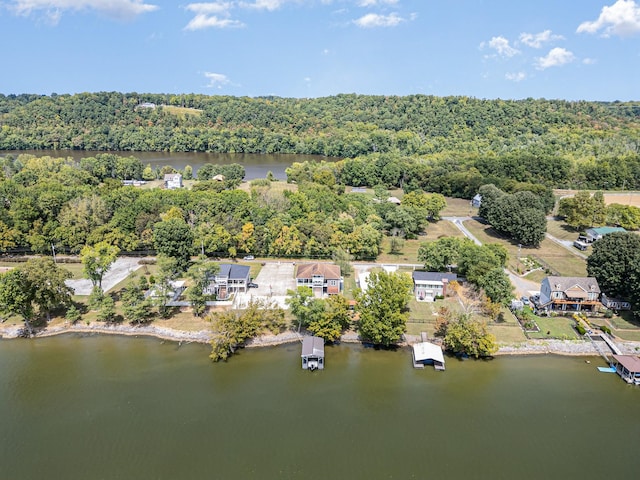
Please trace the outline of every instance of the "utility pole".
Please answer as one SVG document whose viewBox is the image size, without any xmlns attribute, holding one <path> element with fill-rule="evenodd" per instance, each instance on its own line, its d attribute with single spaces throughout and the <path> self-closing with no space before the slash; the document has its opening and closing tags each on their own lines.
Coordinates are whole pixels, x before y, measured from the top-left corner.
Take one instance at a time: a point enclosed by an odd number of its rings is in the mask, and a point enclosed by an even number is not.
<svg viewBox="0 0 640 480">
<path fill-rule="evenodd" d="M 55 247 L 53 243 L 51 243 L 52 254 L 54 263 L 58 263 L 56 261 L 56 256 Z"/>
</svg>

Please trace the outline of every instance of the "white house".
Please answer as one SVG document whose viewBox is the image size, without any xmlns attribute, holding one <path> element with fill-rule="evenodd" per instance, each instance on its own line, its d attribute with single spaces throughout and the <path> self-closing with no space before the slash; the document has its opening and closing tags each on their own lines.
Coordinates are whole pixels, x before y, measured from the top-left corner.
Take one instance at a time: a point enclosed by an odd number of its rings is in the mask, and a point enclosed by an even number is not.
<svg viewBox="0 0 640 480">
<path fill-rule="evenodd" d="M 216 295 L 218 300 L 227 300 L 231 294 L 235 292 L 246 292 L 250 281 L 250 266 L 230 264 L 220 264 L 220 269 L 210 281 L 209 285 L 204 290 L 204 295 Z"/>
<path fill-rule="evenodd" d="M 447 286 L 452 281 L 457 281 L 457 275 L 453 273 L 414 271 L 412 275 L 414 286 L 414 291 L 417 302 L 418 301 L 434 302 L 437 297 L 444 297 L 447 293 Z"/>
<path fill-rule="evenodd" d="M 169 189 L 173 189 L 182 188 L 182 175 L 179 173 L 175 173 L 171 174 L 164 174 L 164 182 L 165 188 Z"/>
<path fill-rule="evenodd" d="M 571 277 L 547 276 L 541 283 L 540 295 L 539 299 L 535 302 L 536 309 L 568 311 L 595 311 L 600 304 L 599 300 L 601 291 L 597 281 L 594 277 Z"/>
</svg>

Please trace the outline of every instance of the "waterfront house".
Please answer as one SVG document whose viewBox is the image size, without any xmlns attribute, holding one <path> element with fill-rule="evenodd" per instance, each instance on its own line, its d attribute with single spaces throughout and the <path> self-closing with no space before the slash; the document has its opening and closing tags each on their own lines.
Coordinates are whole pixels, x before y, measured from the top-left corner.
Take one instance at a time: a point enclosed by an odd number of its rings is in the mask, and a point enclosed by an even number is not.
<svg viewBox="0 0 640 480">
<path fill-rule="evenodd" d="M 301 356 L 302 360 L 302 368 L 306 370 L 324 369 L 324 339 L 316 336 L 308 336 L 303 338 L 302 347 L 302 352 Z"/>
<path fill-rule="evenodd" d="M 428 342 L 421 342 L 413 345 L 412 348 L 413 362 L 415 368 L 424 368 L 424 365 L 433 365 L 436 370 L 445 371 L 445 362 L 442 348 L 438 345 Z"/>
<path fill-rule="evenodd" d="M 297 267 L 296 278 L 296 287 L 311 287 L 315 296 L 320 297 L 327 295 L 339 294 L 342 290 L 343 284 L 340 267 L 336 265 L 325 263 L 313 263 L 309 264 L 302 264 Z"/>
<path fill-rule="evenodd" d="M 179 173 L 174 173 L 170 174 L 164 174 L 164 182 L 165 188 L 170 189 L 175 189 L 182 188 L 182 175 Z"/>
<path fill-rule="evenodd" d="M 585 235 L 587 243 L 592 243 L 600 239 L 604 236 L 611 233 L 618 232 L 626 232 L 625 228 L 619 227 L 593 227 L 595 228 L 590 228 L 585 231 Z"/>
<path fill-rule="evenodd" d="M 204 295 L 215 295 L 218 300 L 225 300 L 229 298 L 232 293 L 239 292 L 246 292 L 250 281 L 250 266 L 231 264 L 220 264 L 220 270 L 210 280 L 208 285 L 204 291 Z"/>
<path fill-rule="evenodd" d="M 540 291 L 540 296 L 535 300 L 534 305 L 536 310 L 555 311 L 569 311 L 573 312 L 580 311 L 591 312 L 596 310 L 601 304 L 599 300 L 601 291 L 597 281 L 594 277 L 571 277 L 549 276 L 542 280 Z"/>
<path fill-rule="evenodd" d="M 453 273 L 414 271 L 412 275 L 413 280 L 415 297 L 417 301 L 433 302 L 436 298 L 446 296 L 448 284 L 452 281 L 457 281 L 457 275 Z"/>
<path fill-rule="evenodd" d="M 640 358 L 632 355 L 615 355 L 614 353 L 613 358 L 612 367 L 616 369 L 616 373 L 620 375 L 622 379 L 631 384 L 640 385 Z"/>
</svg>

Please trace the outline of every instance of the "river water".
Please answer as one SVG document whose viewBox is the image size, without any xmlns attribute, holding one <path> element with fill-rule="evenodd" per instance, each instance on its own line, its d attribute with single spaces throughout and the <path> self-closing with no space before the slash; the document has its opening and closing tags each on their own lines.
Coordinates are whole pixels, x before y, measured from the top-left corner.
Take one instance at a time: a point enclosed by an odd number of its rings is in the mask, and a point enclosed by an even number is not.
<svg viewBox="0 0 640 480">
<path fill-rule="evenodd" d="M 327 348 L 326 370 L 313 373 L 300 369 L 300 344 L 242 351 L 225 364 L 211 364 L 207 345 L 183 345 L 146 338 L 64 336 L 45 339 L 0 341 L 0 477 L 10 479 L 231 479 L 401 479 L 420 478 L 473 479 L 638 478 L 637 454 L 640 443 L 640 389 L 628 386 L 615 375 L 597 372 L 598 359 L 553 357 L 501 357 L 492 361 L 448 360 L 446 372 L 412 369 L 409 350 L 380 351 L 351 344 Z"/>
<path fill-rule="evenodd" d="M 137 152 L 124 151 L 120 152 L 110 152 L 124 157 L 132 156 L 139 159 L 145 165 L 150 164 L 153 168 L 168 165 L 182 171 L 186 165 L 191 165 L 194 175 L 200 167 L 208 163 L 215 164 L 226 164 L 237 163 L 244 166 L 246 174 L 245 179 L 250 180 L 266 177 L 269 171 L 273 172 L 274 177 L 280 180 L 287 180 L 285 171 L 293 162 L 316 161 L 335 161 L 336 159 L 314 155 L 282 154 L 207 153 L 201 152 Z M 81 159 L 105 152 L 95 151 L 63 150 L 35 150 L 13 151 L 0 150 L 0 156 L 10 155 L 30 154 L 38 156 L 50 156 L 56 158 L 66 158 L 70 157 L 77 161 Z"/>
</svg>

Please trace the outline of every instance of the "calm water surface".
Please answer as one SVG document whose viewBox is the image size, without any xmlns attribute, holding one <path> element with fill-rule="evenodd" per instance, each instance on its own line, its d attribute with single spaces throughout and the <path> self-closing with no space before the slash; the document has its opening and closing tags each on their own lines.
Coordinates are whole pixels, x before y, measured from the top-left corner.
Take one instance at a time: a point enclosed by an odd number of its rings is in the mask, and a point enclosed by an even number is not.
<svg viewBox="0 0 640 480">
<path fill-rule="evenodd" d="M 194 175 L 200 167 L 208 163 L 215 164 L 225 164 L 238 163 L 244 166 L 246 174 L 245 179 L 249 180 L 266 177 L 270 170 L 278 180 L 286 180 L 285 169 L 291 166 L 292 162 L 317 161 L 333 161 L 337 159 L 313 155 L 283 154 L 206 153 L 202 152 L 145 152 L 117 151 L 112 153 L 125 157 L 132 156 L 139 159 L 144 165 L 150 164 L 153 168 L 168 165 L 181 170 L 187 165 L 192 166 Z M 11 154 L 15 156 L 22 154 L 30 154 L 38 156 L 50 156 L 56 158 L 66 158 L 70 157 L 77 161 L 81 159 L 105 152 L 95 151 L 60 150 L 35 150 L 13 151 L 0 150 L 0 156 Z"/>
<path fill-rule="evenodd" d="M 229 479 L 402 479 L 419 478 L 473 479 L 638 478 L 637 454 L 640 443 L 640 388 L 627 386 L 615 375 L 596 372 L 600 361 L 558 357 L 502 358 L 488 362 L 448 360 L 446 373 L 412 369 L 409 350 L 377 351 L 350 344 L 327 349 L 327 368 L 321 372 L 302 371 L 299 365 L 300 345 L 243 351 L 226 364 L 209 363 L 207 346 L 173 344 L 151 339 L 64 336 L 51 339 L 0 341 L 0 477 L 10 479 Z"/>
</svg>

